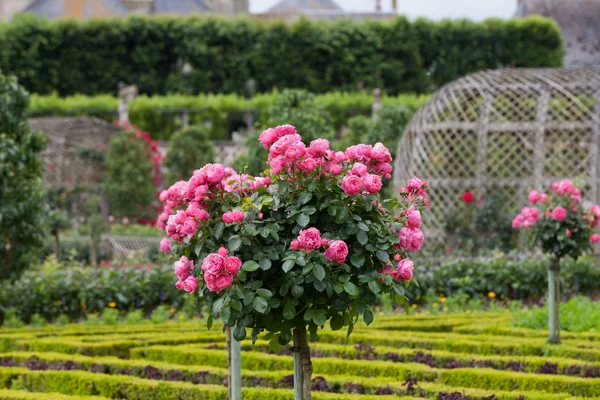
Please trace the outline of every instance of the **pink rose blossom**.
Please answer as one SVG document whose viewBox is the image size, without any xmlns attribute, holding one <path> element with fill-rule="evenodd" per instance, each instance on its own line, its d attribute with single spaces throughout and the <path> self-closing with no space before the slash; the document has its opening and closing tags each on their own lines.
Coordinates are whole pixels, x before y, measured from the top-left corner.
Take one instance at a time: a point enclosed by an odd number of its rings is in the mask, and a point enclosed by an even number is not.
<svg viewBox="0 0 600 400">
<path fill-rule="evenodd" d="M 216 281 L 217 275 L 212 274 L 208 273 L 205 273 L 204 278 L 204 280 L 209 291 L 214 292 L 216 291 Z"/>
<path fill-rule="evenodd" d="M 196 290 L 198 288 L 198 284 L 197 279 L 193 276 L 189 276 L 183 281 L 183 285 L 182 286 L 184 291 L 188 292 L 189 294 L 193 294 Z"/>
<path fill-rule="evenodd" d="M 316 228 L 309 228 L 299 232 L 298 240 L 300 244 L 301 248 L 308 252 L 321 248 L 321 242 L 320 231 Z"/>
<path fill-rule="evenodd" d="M 327 169 L 326 172 L 336 176 L 340 174 L 342 170 L 341 166 L 339 164 L 335 164 L 329 164 Z"/>
<path fill-rule="evenodd" d="M 515 228 L 520 228 L 523 224 L 525 220 L 525 218 L 522 214 L 518 214 L 513 220 L 512 223 L 512 227 Z"/>
<path fill-rule="evenodd" d="M 217 276 L 215 281 L 216 291 L 218 293 L 230 287 L 233 281 L 233 280 L 232 276 L 228 273 L 222 273 Z"/>
<path fill-rule="evenodd" d="M 299 241 L 297 240 L 293 240 L 290 245 L 290 248 L 294 251 L 295 251 L 299 250 L 301 246 Z"/>
<path fill-rule="evenodd" d="M 375 194 L 379 192 L 381 190 L 382 186 L 382 182 L 381 178 L 377 175 L 372 174 L 368 174 L 362 178 L 363 183 L 366 190 L 368 192 L 371 194 Z"/>
<path fill-rule="evenodd" d="M 407 211 L 407 222 L 409 227 L 414 228 L 420 228 L 422 223 L 422 219 L 420 211 L 416 210 L 415 208 L 411 206 Z"/>
<path fill-rule="evenodd" d="M 219 248 L 217 253 L 222 257 L 227 257 L 228 255 L 228 250 L 223 246 Z"/>
<path fill-rule="evenodd" d="M 417 251 L 421 249 L 424 239 L 424 235 L 422 231 L 417 229 L 418 230 L 413 230 L 412 239 L 412 250 Z"/>
<path fill-rule="evenodd" d="M 186 256 L 182 256 L 179 260 L 174 263 L 174 271 L 176 276 L 178 276 L 179 280 L 185 280 L 189 275 L 190 270 L 194 268 L 193 261 L 189 260 Z"/>
<path fill-rule="evenodd" d="M 407 227 L 403 227 L 399 232 L 400 244 L 399 242 L 400 247 L 405 249 L 407 251 L 413 251 L 420 250 L 423 242 L 424 238 L 423 232 L 418 229 Z"/>
<path fill-rule="evenodd" d="M 296 147 L 289 147 L 285 152 L 285 158 L 289 161 L 295 161 L 299 159 L 302 155 L 302 153 L 300 149 Z"/>
<path fill-rule="evenodd" d="M 226 174 L 224 166 L 220 164 L 209 164 L 205 167 L 206 171 L 207 181 L 212 184 L 217 184 L 222 181 Z"/>
<path fill-rule="evenodd" d="M 268 128 L 261 133 L 259 137 L 259 140 L 265 149 L 268 149 L 278 138 L 277 132 L 276 130 L 272 128 Z"/>
<path fill-rule="evenodd" d="M 298 166 L 299 169 L 304 171 L 308 173 L 312 172 L 317 166 L 317 163 L 315 159 L 311 158 L 308 158 L 301 161 Z"/>
<path fill-rule="evenodd" d="M 398 270 L 396 276 L 397 279 L 400 280 L 408 281 L 412 280 L 414 271 L 414 265 L 412 260 L 408 259 L 404 259 L 398 262 Z"/>
<path fill-rule="evenodd" d="M 575 187 L 572 181 L 567 179 L 566 179 L 559 181 L 556 191 L 556 193 L 560 195 L 565 194 L 570 194 L 574 193 L 575 189 Z"/>
<path fill-rule="evenodd" d="M 599 243 L 600 241 L 600 235 L 596 233 L 595 233 L 591 235 L 590 240 L 591 243 Z"/>
<path fill-rule="evenodd" d="M 562 221 L 566 219 L 567 215 L 567 210 L 564 208 L 560 206 L 557 206 L 552 212 L 552 217 L 557 220 L 560 221 Z"/>
<path fill-rule="evenodd" d="M 360 177 L 353 175 L 346 175 L 342 182 L 342 189 L 349 195 L 355 195 L 361 192 L 363 188 L 363 183 Z"/>
<path fill-rule="evenodd" d="M 361 160 L 366 160 L 370 158 L 371 157 L 372 145 L 360 144 L 356 146 L 356 157 Z"/>
<path fill-rule="evenodd" d="M 355 162 L 353 166 L 351 172 L 352 174 L 357 175 L 362 177 L 363 176 L 367 174 L 367 170 L 368 170 L 367 166 L 359 162 Z"/>
<path fill-rule="evenodd" d="M 325 257 L 330 261 L 334 261 L 338 262 L 343 265 L 349 252 L 347 246 L 345 242 L 341 240 L 332 240 L 329 244 L 329 246 L 325 252 Z"/>
<path fill-rule="evenodd" d="M 166 253 L 164 254 L 170 253 L 171 249 L 171 243 L 169 239 L 166 238 L 162 238 L 160 242 L 160 248 L 161 252 Z"/>
<path fill-rule="evenodd" d="M 281 138 L 282 136 L 291 135 L 295 135 L 297 132 L 295 127 L 291 125 L 287 124 L 286 125 L 276 126 L 278 127 L 274 128 L 277 134 L 278 138 Z"/>
<path fill-rule="evenodd" d="M 393 170 L 393 166 L 389 163 L 380 163 L 382 162 L 378 163 L 373 167 L 373 171 L 383 176 L 387 179 L 391 179 L 391 173 Z"/>
<path fill-rule="evenodd" d="M 184 223 L 182 229 L 181 227 L 181 232 L 187 236 L 188 238 L 192 238 L 196 232 L 198 223 L 191 217 L 188 217 Z"/>
<path fill-rule="evenodd" d="M 190 215 L 202 221 L 206 220 L 210 217 L 209 216 L 208 212 L 200 207 L 199 203 L 195 202 L 191 202 L 186 211 L 188 215 Z"/>
<path fill-rule="evenodd" d="M 229 224 L 233 223 L 232 215 L 231 212 L 225 212 L 222 217 L 224 223 Z"/>
<path fill-rule="evenodd" d="M 202 270 L 206 273 L 212 274 L 214 275 L 218 274 L 223 270 L 224 266 L 224 257 L 218 254 L 210 254 L 202 261 Z"/>
<path fill-rule="evenodd" d="M 237 257 L 228 257 L 225 261 L 225 270 L 233 276 L 236 276 L 242 264 L 241 260 Z"/>
<path fill-rule="evenodd" d="M 316 157 L 321 157 L 326 155 L 329 149 L 330 145 L 329 141 L 325 139 L 316 139 L 311 142 L 309 147 L 307 151 L 311 156 Z"/>
<path fill-rule="evenodd" d="M 540 195 L 538 191 L 534 190 L 532 190 L 529 195 L 528 198 L 529 203 L 534 204 L 538 203 L 540 200 Z"/>
<path fill-rule="evenodd" d="M 322 238 L 321 241 L 321 246 L 327 246 L 328 242 L 328 240 L 324 238 Z"/>
<path fill-rule="evenodd" d="M 285 166 L 285 162 L 283 158 L 281 158 L 277 157 L 269 161 L 269 165 L 271 168 L 271 174 L 276 175 L 277 175 L 283 170 Z"/>
<path fill-rule="evenodd" d="M 234 222 L 240 222 L 244 220 L 245 218 L 245 213 L 239 210 L 235 210 L 233 211 L 232 212 L 231 217 Z"/>
<path fill-rule="evenodd" d="M 184 281 L 180 280 L 178 280 L 175 285 L 178 290 L 182 290 L 183 289 Z"/>
<path fill-rule="evenodd" d="M 388 163 L 390 163 L 392 160 L 391 154 L 387 148 L 381 143 L 376 143 L 372 150 L 371 151 L 371 158 L 379 162 Z"/>
<path fill-rule="evenodd" d="M 572 236 L 572 232 L 571 231 L 567 229 L 565 233 L 567 237 L 571 237 Z"/>
</svg>

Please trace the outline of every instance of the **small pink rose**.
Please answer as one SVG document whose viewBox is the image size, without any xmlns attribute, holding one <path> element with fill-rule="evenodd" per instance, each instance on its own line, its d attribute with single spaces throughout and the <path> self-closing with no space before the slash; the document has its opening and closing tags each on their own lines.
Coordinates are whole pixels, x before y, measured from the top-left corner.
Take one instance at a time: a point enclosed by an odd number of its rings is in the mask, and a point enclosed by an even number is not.
<svg viewBox="0 0 600 400">
<path fill-rule="evenodd" d="M 342 182 L 342 189 L 349 195 L 355 195 L 361 192 L 363 188 L 363 183 L 360 177 L 355 175 L 346 175 Z"/>
<path fill-rule="evenodd" d="M 381 189 L 382 185 L 382 181 L 380 177 L 377 175 L 372 174 L 368 174 L 362 178 L 365 188 L 370 194 L 374 194 L 378 193 Z"/>
<path fill-rule="evenodd" d="M 414 228 L 420 228 L 422 223 L 422 219 L 420 211 L 416 210 L 415 208 L 411 206 L 407 211 L 407 222 L 409 227 Z"/>
<path fill-rule="evenodd" d="M 220 293 L 221 291 L 230 287 L 233 281 L 233 280 L 232 276 L 228 273 L 224 272 L 226 273 L 219 274 L 216 278 L 215 282 L 216 290 L 217 293 Z"/>
<path fill-rule="evenodd" d="M 367 166 L 362 163 L 358 162 L 355 162 L 353 166 L 351 172 L 352 174 L 360 176 L 364 176 L 367 172 L 368 169 Z"/>
<path fill-rule="evenodd" d="M 227 257 L 228 255 L 228 250 L 224 247 L 223 246 L 218 249 L 218 255 L 222 256 L 223 257 Z"/>
<path fill-rule="evenodd" d="M 560 221 L 562 221 L 566 219 L 567 215 L 567 210 L 564 208 L 560 206 L 557 206 L 552 212 L 552 217 L 557 220 Z"/>
<path fill-rule="evenodd" d="M 308 252 L 315 250 L 321 247 L 321 242 L 320 231 L 315 228 L 310 228 L 305 230 L 301 230 L 299 233 L 298 240 L 302 249 L 306 250 Z"/>
<path fill-rule="evenodd" d="M 228 257 L 225 262 L 225 270 L 233 276 L 236 276 L 242 264 L 241 260 L 237 257 Z"/>
<path fill-rule="evenodd" d="M 591 243 L 599 243 L 600 241 L 600 235 L 596 233 L 595 233 L 591 235 L 590 240 Z"/>
<path fill-rule="evenodd" d="M 335 261 L 340 263 L 340 265 L 344 263 L 349 252 L 347 246 L 345 242 L 341 240 L 334 240 L 329 243 L 329 246 L 325 253 L 326 258 L 330 261 Z"/>
<path fill-rule="evenodd" d="M 408 259 L 404 259 L 399 261 L 398 265 L 398 269 L 396 277 L 399 280 L 409 281 L 412 280 L 414 271 L 414 265 L 412 260 Z"/>
<path fill-rule="evenodd" d="M 297 240 L 293 240 L 290 245 L 290 248 L 295 251 L 299 250 L 300 248 L 300 242 Z"/>
<path fill-rule="evenodd" d="M 219 274 L 223 270 L 224 266 L 224 257 L 218 254 L 212 254 L 208 255 L 202 262 L 202 268 L 204 272 L 215 275 Z"/>
<path fill-rule="evenodd" d="M 183 290 L 184 290 L 190 294 L 193 294 L 196 290 L 198 288 L 198 284 L 197 279 L 193 276 L 189 276 L 188 278 L 183 281 Z"/>
<path fill-rule="evenodd" d="M 162 238 L 160 242 L 160 248 L 161 252 L 166 253 L 164 254 L 170 253 L 171 249 L 171 243 L 169 239 L 166 238 Z"/>
</svg>

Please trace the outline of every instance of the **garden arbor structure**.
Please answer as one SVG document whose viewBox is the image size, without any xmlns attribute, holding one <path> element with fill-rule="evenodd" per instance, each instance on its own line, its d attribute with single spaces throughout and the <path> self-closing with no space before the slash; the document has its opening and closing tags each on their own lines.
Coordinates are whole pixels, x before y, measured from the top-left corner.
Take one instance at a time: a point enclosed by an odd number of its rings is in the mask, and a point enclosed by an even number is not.
<svg viewBox="0 0 600 400">
<path fill-rule="evenodd" d="M 554 181 L 565 178 L 577 179 L 586 190 L 585 199 L 600 201 L 600 158 L 598 153 L 600 142 L 600 69 L 583 69 L 557 68 L 553 69 L 505 69 L 481 72 L 466 76 L 444 86 L 418 111 L 407 128 L 399 145 L 395 168 L 395 186 L 400 187 L 411 177 L 416 176 L 429 182 L 431 205 L 430 215 L 424 220 L 428 238 L 441 246 L 444 242 L 443 222 L 461 205 L 464 191 L 472 191 L 477 199 L 491 192 L 500 192 L 507 198 L 505 209 L 497 211 L 515 214 L 531 189 L 544 187 Z"/>
</svg>

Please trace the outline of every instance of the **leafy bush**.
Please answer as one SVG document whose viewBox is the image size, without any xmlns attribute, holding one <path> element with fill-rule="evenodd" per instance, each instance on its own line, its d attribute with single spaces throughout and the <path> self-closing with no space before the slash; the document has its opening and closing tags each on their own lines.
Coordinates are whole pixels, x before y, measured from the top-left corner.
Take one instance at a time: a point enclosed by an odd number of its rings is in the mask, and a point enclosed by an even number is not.
<svg viewBox="0 0 600 400">
<path fill-rule="evenodd" d="M 63 313 L 71 320 L 80 320 L 88 314 L 99 313 L 113 301 L 117 310 L 128 310 L 139 309 L 149 314 L 153 309 L 164 303 L 178 309 L 184 302 L 184 295 L 173 286 L 164 283 L 171 281 L 173 276 L 172 267 L 136 268 L 128 267 L 112 268 L 65 267 L 58 264 L 30 269 L 14 282 L 4 282 L 0 284 L 0 313 L 4 313 L 11 307 L 20 319 L 29 322 L 35 313 L 48 320 L 54 320 Z M 27 292 L 27 296 L 21 295 Z"/>
<path fill-rule="evenodd" d="M 136 311 L 132 311 L 127 314 L 126 319 L 127 324 L 135 325 L 140 324 L 144 322 L 144 316 L 143 311 L 139 310 L 134 310 Z"/>
<path fill-rule="evenodd" d="M 0 68 L 17 74 L 23 85 L 35 93 L 97 94 L 114 92 L 119 81 L 138 85 L 141 93 L 153 94 L 176 93 L 247 93 L 247 82 L 254 79 L 257 92 L 288 87 L 300 88 L 316 92 L 381 87 L 389 93 L 429 91 L 470 72 L 512 65 L 518 67 L 558 66 L 562 64 L 562 39 L 560 29 L 553 21 L 539 17 L 520 19 L 473 22 L 464 20 L 433 22 L 422 19 L 412 22 L 402 16 L 390 21 L 355 22 L 347 20 L 333 22 L 301 20 L 293 24 L 212 17 L 139 17 L 85 21 L 62 20 L 51 21 L 25 16 L 0 27 Z M 191 71 L 183 72 L 183 64 L 191 65 Z M 72 57 L 84 51 L 87 57 Z"/>
<path fill-rule="evenodd" d="M 168 309 L 166 305 L 161 305 L 156 308 L 152 313 L 150 317 L 152 323 L 156 324 L 160 324 L 170 319 L 170 314 Z"/>
<path fill-rule="evenodd" d="M 151 214 L 151 203 L 156 197 L 156 188 L 152 178 L 152 171 L 156 168 L 150 158 L 150 149 L 146 142 L 137 137 L 136 133 L 132 131 L 124 131 L 111 139 L 107 157 L 107 167 L 104 184 L 113 214 L 118 217 L 143 217 Z"/>
<path fill-rule="evenodd" d="M 43 196 L 41 181 L 43 166 L 39 153 L 44 149 L 46 142 L 45 134 L 31 130 L 27 125 L 26 112 L 28 104 L 28 94 L 18 83 L 15 77 L 2 75 L 0 70 L 0 261 L 0 280 L 17 277 L 23 269 L 34 262 L 44 237 L 47 221 L 44 217 Z"/>
<path fill-rule="evenodd" d="M 490 192 L 483 198 L 475 199 L 473 193 L 466 191 L 463 195 L 463 202 L 454 212 L 449 214 L 444 224 L 444 229 L 447 236 L 447 250 L 453 253 L 476 255 L 494 250 L 500 250 L 504 252 L 509 252 L 517 247 L 518 234 L 512 227 L 512 221 L 511 216 L 499 211 L 503 209 L 508 200 L 506 196 L 500 192 Z"/>
<path fill-rule="evenodd" d="M 547 268 L 551 260 L 530 255 L 501 255 L 472 258 L 452 258 L 437 262 L 416 262 L 415 276 L 419 283 L 419 287 L 408 287 L 408 297 L 413 300 L 426 295 L 428 289 L 432 289 L 434 293 L 448 296 L 460 293 L 464 293 L 472 297 L 487 297 L 490 292 L 494 292 L 498 299 L 539 299 L 546 295 L 547 289 Z M 563 295 L 569 296 L 580 294 L 591 296 L 596 291 L 600 289 L 600 271 L 597 267 L 597 260 L 593 257 L 582 257 L 577 261 L 566 259 L 563 263 L 564 270 L 561 276 L 561 290 Z"/>
<path fill-rule="evenodd" d="M 216 156 L 214 146 L 209 139 L 209 127 L 205 125 L 198 125 L 183 129 L 174 133 L 170 140 L 165 165 L 169 170 L 169 181 L 174 182 L 184 179 L 188 179 L 199 165 L 204 165 L 213 162 Z"/>
<path fill-rule="evenodd" d="M 600 303 L 591 301 L 588 297 L 577 296 L 572 298 L 565 303 L 561 303 L 560 312 L 561 329 L 571 332 L 580 332 L 591 331 L 596 332 L 600 331 Z M 548 304 L 543 307 L 533 308 L 517 313 L 513 319 L 512 326 L 536 329 L 547 329 Z"/>
<path fill-rule="evenodd" d="M 102 312 L 100 319 L 101 319 L 103 324 L 106 325 L 112 326 L 113 325 L 117 325 L 119 322 L 119 312 L 117 309 L 113 308 L 105 308 Z"/>
</svg>

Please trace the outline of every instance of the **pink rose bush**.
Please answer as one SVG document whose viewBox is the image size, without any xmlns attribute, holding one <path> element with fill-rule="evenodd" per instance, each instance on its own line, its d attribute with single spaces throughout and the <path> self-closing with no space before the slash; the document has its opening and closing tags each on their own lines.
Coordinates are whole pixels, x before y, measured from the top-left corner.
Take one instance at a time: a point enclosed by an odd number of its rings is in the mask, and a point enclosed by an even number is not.
<svg viewBox="0 0 600 400">
<path fill-rule="evenodd" d="M 596 205 L 584 207 L 581 192 L 571 180 L 565 179 L 551 185 L 548 192 L 531 191 L 528 196 L 528 202 L 532 205 L 524 208 L 512 221 L 513 228 L 519 228 L 528 232 L 535 242 L 540 244 L 543 251 L 559 258 L 566 256 L 577 257 L 591 248 L 590 243 L 596 243 L 600 241 L 600 235 L 594 233 L 594 229 L 600 227 L 600 206 Z"/>
<path fill-rule="evenodd" d="M 187 181 L 178 182 L 159 194 L 163 207 L 157 223 L 170 239 L 162 242 L 160 247 L 180 257 L 174 264 L 177 288 L 200 295 L 206 302 L 212 318 L 220 317 L 239 341 L 245 337 L 249 328 L 253 338 L 267 330 L 281 346 L 292 339 L 292 329 L 306 327 L 314 334 L 327 323 L 335 330 L 347 326 L 350 332 L 360 316 L 369 324 L 373 319 L 373 309 L 379 294 L 390 294 L 398 304 L 408 305 L 404 289 L 414 278 L 414 265 L 409 256 L 421 249 L 424 240 L 421 210 L 428 204 L 427 183 L 416 178 L 409 180 L 396 198 L 385 200 L 380 197 L 384 181 L 391 178 L 392 158 L 388 149 L 380 143 L 373 145 L 360 144 L 336 152 L 328 140 L 318 139 L 306 144 L 293 126 L 285 125 L 264 130 L 258 140 L 270 152 L 265 162 L 269 170 L 268 176 L 254 177 L 236 172 L 219 164 L 209 164 L 195 171 Z"/>
</svg>

